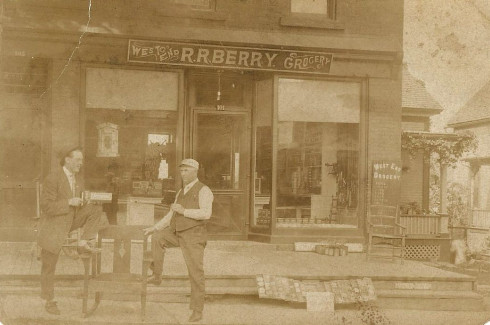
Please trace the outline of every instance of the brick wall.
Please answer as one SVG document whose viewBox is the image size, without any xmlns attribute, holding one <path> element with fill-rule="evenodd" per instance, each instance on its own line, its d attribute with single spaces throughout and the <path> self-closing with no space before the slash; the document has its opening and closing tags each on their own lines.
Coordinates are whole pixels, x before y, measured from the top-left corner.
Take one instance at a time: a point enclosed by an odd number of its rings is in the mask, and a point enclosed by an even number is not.
<svg viewBox="0 0 490 325">
<path fill-rule="evenodd" d="M 368 109 L 369 113 L 368 130 L 368 181 L 366 184 L 368 203 L 371 201 L 371 188 L 372 166 L 373 160 L 388 160 L 401 161 L 401 79 L 369 79 L 369 88 Z"/>
<path fill-rule="evenodd" d="M 51 97 L 52 111 L 53 111 L 51 128 L 52 136 L 52 155 L 51 168 L 59 166 L 59 159 L 58 157 L 59 151 L 67 146 L 75 146 L 79 145 L 80 125 L 80 66 L 79 62 L 71 62 L 61 75 L 61 73 L 65 67 L 66 61 L 62 60 L 54 60 L 52 71 L 53 85 L 52 83 Z M 56 83 L 55 80 L 59 77 Z"/>
<path fill-rule="evenodd" d="M 387 159 L 400 160 L 401 136 L 401 79 L 370 79 L 369 84 L 369 149 L 368 157 L 370 161 L 374 159 Z"/>
<path fill-rule="evenodd" d="M 399 0 L 337 0 L 337 20 L 342 21 L 345 25 L 345 31 L 340 33 L 344 34 L 375 35 L 394 35 L 401 39 L 403 23 L 403 1 Z M 228 18 L 225 24 L 227 28 L 276 30 L 287 29 L 301 29 L 284 26 L 281 26 L 281 18 L 289 15 L 289 0 L 259 0 L 251 1 L 229 0 L 218 0 L 216 4 L 217 11 L 226 11 Z M 339 31 L 333 30 L 326 33 L 339 34 Z M 325 30 L 317 30 L 316 33 L 325 33 Z M 301 32 L 306 32 L 302 27 Z"/>
<path fill-rule="evenodd" d="M 112 31 L 117 33 L 134 31 L 157 23 L 161 29 L 161 38 L 165 37 L 165 26 L 202 27 L 222 29 L 258 30 L 271 31 L 296 32 L 313 34 L 342 36 L 347 35 L 365 35 L 388 36 L 393 37 L 401 47 L 403 27 L 403 0 L 336 0 L 336 23 L 326 23 L 314 16 L 295 16 L 304 22 L 313 22 L 308 26 L 296 26 L 285 24 L 284 19 L 290 16 L 290 0 L 215 0 L 215 11 L 194 10 L 184 6 L 171 5 L 172 1 L 141 2 L 135 1 L 103 0 L 105 1 L 92 1 L 91 12 L 91 22 L 93 27 L 99 22 L 104 21 L 102 32 Z M 20 0 L 8 2 L 5 6 L 5 16 L 17 15 L 27 18 L 38 15 L 42 11 L 45 24 L 53 23 L 49 29 L 61 26 L 68 27 L 77 23 L 84 26 L 88 19 L 88 1 L 70 0 L 61 1 L 39 0 Z"/>
</svg>

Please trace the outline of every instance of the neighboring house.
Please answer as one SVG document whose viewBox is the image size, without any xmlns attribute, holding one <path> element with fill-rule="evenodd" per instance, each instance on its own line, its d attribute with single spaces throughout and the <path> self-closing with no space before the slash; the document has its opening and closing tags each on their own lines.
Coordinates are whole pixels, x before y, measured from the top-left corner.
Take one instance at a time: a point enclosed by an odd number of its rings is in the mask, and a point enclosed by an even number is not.
<svg viewBox="0 0 490 325">
<path fill-rule="evenodd" d="M 400 196 L 401 224 L 407 227 L 407 257 L 414 259 L 434 259 L 448 261 L 450 257 L 450 237 L 447 231 L 447 216 L 427 213 L 429 209 L 429 195 L 430 163 L 422 151 L 413 157 L 403 148 L 401 153 L 402 163 L 401 191 Z M 440 113 L 443 109 L 427 91 L 423 81 L 417 79 L 409 72 L 408 67 L 404 64 L 402 80 L 402 133 L 413 137 L 436 138 L 434 139 L 447 138 L 453 136 L 443 133 L 430 133 L 430 117 Z"/>
<path fill-rule="evenodd" d="M 468 130 L 474 133 L 478 141 L 478 145 L 477 150 L 466 158 L 466 164 L 460 164 L 453 174 L 451 178 L 454 182 L 458 182 L 468 187 L 470 191 L 470 202 L 472 210 L 472 217 L 470 221 L 470 225 L 479 227 L 490 228 L 490 81 L 485 86 L 472 97 L 465 106 L 460 109 L 449 122 L 448 126 L 452 128 L 457 132 Z"/>
<path fill-rule="evenodd" d="M 430 117 L 440 113 L 443 109 L 426 90 L 424 82 L 415 78 L 409 71 L 405 64 L 403 68 L 402 85 L 402 131 L 408 133 L 416 135 L 421 134 L 427 135 L 430 130 Z M 402 184 L 400 202 L 403 206 L 415 201 L 418 206 L 425 210 L 429 210 L 429 177 L 430 167 L 427 159 L 425 161 L 422 153 L 413 158 L 404 150 L 402 150 Z"/>
</svg>

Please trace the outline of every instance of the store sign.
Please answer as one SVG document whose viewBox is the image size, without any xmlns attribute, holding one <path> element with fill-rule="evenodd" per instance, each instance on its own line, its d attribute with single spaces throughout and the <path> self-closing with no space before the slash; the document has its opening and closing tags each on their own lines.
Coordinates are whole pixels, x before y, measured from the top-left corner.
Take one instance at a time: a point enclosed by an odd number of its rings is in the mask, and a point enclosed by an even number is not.
<svg viewBox="0 0 490 325">
<path fill-rule="evenodd" d="M 147 41 L 129 40 L 128 51 L 128 62 L 207 67 L 255 70 L 282 71 L 301 72 L 323 74 L 329 74 L 333 55 L 329 53 L 251 48 L 207 45 L 180 43 Z"/>
<path fill-rule="evenodd" d="M 401 167 L 399 162 L 395 161 L 388 161 L 381 160 L 377 161 L 373 161 L 372 188 L 372 192 L 371 203 L 375 205 L 387 205 L 396 206 L 399 200 L 401 181 Z"/>
</svg>

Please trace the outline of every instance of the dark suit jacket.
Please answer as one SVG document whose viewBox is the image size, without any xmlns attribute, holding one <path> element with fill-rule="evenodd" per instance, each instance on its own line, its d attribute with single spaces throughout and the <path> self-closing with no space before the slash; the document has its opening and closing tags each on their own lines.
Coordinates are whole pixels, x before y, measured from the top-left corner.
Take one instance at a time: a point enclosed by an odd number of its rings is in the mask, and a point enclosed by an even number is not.
<svg viewBox="0 0 490 325">
<path fill-rule="evenodd" d="M 62 167 L 59 167 L 48 175 L 43 183 L 41 195 L 41 219 L 38 237 L 38 243 L 40 247 L 55 254 L 59 253 L 62 246 L 70 231 L 73 221 L 75 213 L 75 208 L 68 205 L 69 199 L 73 197 L 71 188 L 67 177 Z M 77 174 L 76 179 L 76 196 L 80 198 L 80 194 L 83 190 L 83 181 Z"/>
</svg>

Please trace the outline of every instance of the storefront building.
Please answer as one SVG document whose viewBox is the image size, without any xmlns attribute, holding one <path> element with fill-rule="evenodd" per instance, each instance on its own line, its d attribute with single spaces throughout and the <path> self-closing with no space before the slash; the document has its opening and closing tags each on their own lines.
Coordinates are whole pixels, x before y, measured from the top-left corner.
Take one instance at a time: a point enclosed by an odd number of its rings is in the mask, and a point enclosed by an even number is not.
<svg viewBox="0 0 490 325">
<path fill-rule="evenodd" d="M 403 1 L 305 0 L 226 1 L 222 0 L 168 0 L 153 4 L 111 1 L 5 1 L 3 8 L 1 43 L 3 83 L 2 132 L 2 162 L 2 241 L 28 228 L 36 207 L 25 203 L 35 201 L 32 183 L 57 166 L 56 153 L 67 143 L 79 143 L 85 150 L 84 179 L 89 190 L 113 193 L 113 202 L 104 207 L 111 222 L 121 224 L 150 216 L 158 219 L 166 208 L 148 204 L 170 201 L 180 185 L 177 162 L 186 157 L 196 158 L 201 164 L 199 177 L 215 194 L 213 215 L 207 227 L 215 239 L 248 240 L 282 243 L 306 240 L 330 239 L 364 242 L 366 207 L 371 199 L 370 187 L 373 161 L 400 161 Z"/>
</svg>

